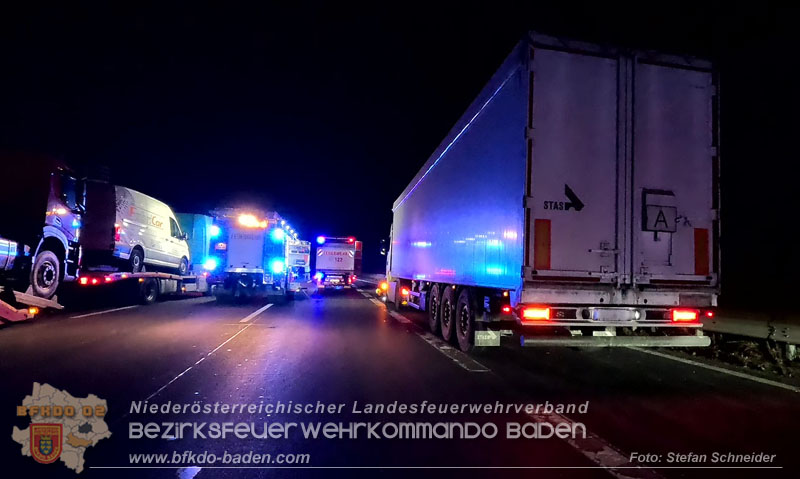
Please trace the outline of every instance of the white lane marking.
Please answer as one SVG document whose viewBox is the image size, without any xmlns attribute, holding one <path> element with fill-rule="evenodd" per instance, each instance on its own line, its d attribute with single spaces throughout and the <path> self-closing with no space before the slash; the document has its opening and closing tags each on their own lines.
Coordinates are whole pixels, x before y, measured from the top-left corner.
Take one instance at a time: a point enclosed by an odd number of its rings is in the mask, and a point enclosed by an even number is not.
<svg viewBox="0 0 800 479">
<path fill-rule="evenodd" d="M 244 323 L 248 322 L 263 312 L 270 308 L 274 304 L 270 303 L 252 313 L 239 321 L 240 323 Z"/>
<path fill-rule="evenodd" d="M 636 347 L 628 347 L 631 349 L 643 353 L 652 355 L 706 369 L 718 372 L 740 378 L 749 380 L 763 384 L 785 389 L 796 393 L 800 392 L 800 388 L 787 384 L 751 375 L 741 372 L 730 370 L 712 365 L 708 365 L 697 361 L 686 359 L 659 352 Z"/>
<path fill-rule="evenodd" d="M 89 317 L 118 311 L 136 308 L 141 305 L 131 305 L 133 306 L 128 306 L 116 308 L 95 312 L 84 314 L 72 316 L 68 319 L 75 319 Z"/>
<path fill-rule="evenodd" d="M 619 479 L 634 477 L 638 479 L 659 479 L 663 477 L 652 469 L 632 463 L 627 456 L 605 440 L 586 429 L 585 437 L 565 438 L 564 441 L 594 463 L 603 468 L 610 474 Z M 532 413 L 527 415 L 537 422 L 546 422 L 555 427 L 562 423 L 570 425 L 571 431 L 575 422 L 567 417 L 557 413 Z M 633 476 L 625 472 L 630 469 L 637 469 Z"/>
<path fill-rule="evenodd" d="M 418 336 L 435 349 L 464 369 L 471 372 L 490 372 L 489 368 L 480 363 L 461 351 L 455 348 L 428 332 L 422 330 L 406 317 L 398 312 L 389 310 L 384 303 L 374 298 L 370 298 L 370 301 L 377 306 L 381 307 L 394 319 L 403 324 L 410 324 L 413 326 L 412 331 Z"/>
<path fill-rule="evenodd" d="M 434 348 L 454 362 L 459 366 L 464 369 L 471 372 L 490 372 L 490 369 L 479 362 L 473 359 L 465 353 L 451 346 L 441 339 L 426 331 L 415 331 L 416 334 Z"/>
<path fill-rule="evenodd" d="M 376 285 L 380 283 L 378 282 L 373 281 L 369 280 L 366 280 L 361 278 L 357 278 L 356 281 L 360 281 L 365 282 L 370 284 L 374 284 Z"/>
<path fill-rule="evenodd" d="M 405 324 L 409 324 L 412 322 L 409 320 L 401 314 L 395 311 L 388 311 L 388 314 L 394 318 L 401 323 Z"/>
<path fill-rule="evenodd" d="M 222 343 L 197 361 L 175 377 L 162 386 L 146 398 L 145 401 L 148 401 L 157 395 L 192 369 L 193 367 L 198 365 L 210 356 L 247 329 L 255 324 L 255 321 L 247 324 L 236 333 Z M 250 314 L 247 318 L 251 318 L 256 316 L 267 309 L 273 304 L 269 304 Z"/>
</svg>

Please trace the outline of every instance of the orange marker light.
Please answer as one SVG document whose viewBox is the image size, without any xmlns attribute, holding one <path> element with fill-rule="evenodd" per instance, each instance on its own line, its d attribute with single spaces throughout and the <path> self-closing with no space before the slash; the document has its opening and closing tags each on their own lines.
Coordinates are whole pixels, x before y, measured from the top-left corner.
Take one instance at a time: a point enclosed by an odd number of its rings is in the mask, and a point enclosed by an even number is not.
<svg viewBox="0 0 800 479">
<path fill-rule="evenodd" d="M 35 315 L 39 313 L 39 308 L 35 307 L 29 307 L 28 309 L 28 313 L 32 315 Z"/>
<path fill-rule="evenodd" d="M 379 286 L 380 290 L 385 291 L 387 291 L 389 287 L 388 282 L 384 281 L 382 282 L 381 282 Z"/>
</svg>

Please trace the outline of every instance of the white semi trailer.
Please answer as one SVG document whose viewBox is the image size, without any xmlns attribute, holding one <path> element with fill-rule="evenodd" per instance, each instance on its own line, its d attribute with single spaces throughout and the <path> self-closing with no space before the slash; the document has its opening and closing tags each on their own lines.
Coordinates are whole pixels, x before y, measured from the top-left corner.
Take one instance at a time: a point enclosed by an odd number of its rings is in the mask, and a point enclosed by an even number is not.
<svg viewBox="0 0 800 479">
<path fill-rule="evenodd" d="M 531 33 L 519 44 L 394 203 L 390 251 L 387 259 L 388 301 L 427 311 L 431 329 L 467 351 L 476 345 L 499 345 L 497 325 L 510 318 L 519 325 L 522 345 L 627 346 L 707 346 L 710 339 L 701 333 L 700 317 L 716 305 L 720 282 L 719 225 L 719 142 L 717 78 L 709 61 L 651 52 L 625 50 Z"/>
</svg>

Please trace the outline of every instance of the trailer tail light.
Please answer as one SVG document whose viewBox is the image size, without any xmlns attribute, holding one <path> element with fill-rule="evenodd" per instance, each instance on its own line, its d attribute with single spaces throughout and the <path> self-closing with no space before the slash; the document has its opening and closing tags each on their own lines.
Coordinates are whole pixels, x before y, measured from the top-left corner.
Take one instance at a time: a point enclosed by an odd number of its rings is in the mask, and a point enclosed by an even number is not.
<svg viewBox="0 0 800 479">
<path fill-rule="evenodd" d="M 115 225 L 115 230 L 114 236 L 115 242 L 120 242 L 121 240 L 121 231 L 122 229 L 120 225 L 116 224 Z"/>
<path fill-rule="evenodd" d="M 505 314 L 511 314 L 512 310 L 511 306 L 509 305 L 503 305 L 501 309 L 502 313 Z"/>
<path fill-rule="evenodd" d="M 355 242 L 355 238 L 353 237 L 348 237 L 347 240 L 348 243 L 353 243 Z"/>
<path fill-rule="evenodd" d="M 409 296 L 410 292 L 408 288 L 403 287 L 402 289 L 401 287 L 401 295 L 404 296 Z"/>
<path fill-rule="evenodd" d="M 128 277 L 128 275 L 124 273 L 121 275 L 121 279 L 127 279 Z"/>
<path fill-rule="evenodd" d="M 113 281 L 113 278 L 109 276 L 105 276 L 104 279 L 105 282 L 108 283 Z"/>
<path fill-rule="evenodd" d="M 98 284 L 98 279 L 96 278 L 92 278 L 91 280 L 91 284 L 94 285 Z"/>
<path fill-rule="evenodd" d="M 709 310 L 705 312 L 705 316 L 708 318 L 713 318 L 715 316 L 714 312 Z"/>
<path fill-rule="evenodd" d="M 672 309 L 671 312 L 671 318 L 672 322 L 694 322 L 698 321 L 698 310 L 680 309 Z"/>
<path fill-rule="evenodd" d="M 546 321 L 550 319 L 550 307 L 535 306 L 533 307 L 525 307 L 522 311 L 522 320 Z"/>
<path fill-rule="evenodd" d="M 87 277 L 82 277 L 79 279 L 79 283 L 82 285 L 87 285 L 88 283 L 89 278 Z"/>
</svg>

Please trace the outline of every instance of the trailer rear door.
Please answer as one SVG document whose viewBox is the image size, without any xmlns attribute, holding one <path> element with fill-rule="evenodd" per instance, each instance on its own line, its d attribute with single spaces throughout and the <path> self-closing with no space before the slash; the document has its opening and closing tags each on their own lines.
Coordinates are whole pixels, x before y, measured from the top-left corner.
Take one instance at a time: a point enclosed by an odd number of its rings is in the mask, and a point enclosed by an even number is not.
<svg viewBox="0 0 800 479">
<path fill-rule="evenodd" d="M 528 188 L 526 202 L 527 244 L 525 278 L 615 282 L 621 284 L 691 284 L 716 285 L 718 269 L 717 129 L 714 103 L 716 91 L 708 62 L 645 54 L 633 54 L 586 45 L 534 44 L 531 50 L 528 139 Z"/>
<path fill-rule="evenodd" d="M 713 262 L 715 236 L 714 173 L 713 162 L 715 157 L 712 118 L 712 100 L 714 89 L 710 72 L 638 60 L 633 77 L 633 207 L 632 261 L 633 277 L 636 283 L 651 283 L 683 281 L 712 283 L 716 281 Z"/>
<path fill-rule="evenodd" d="M 528 142 L 529 173 L 526 221 L 528 225 L 527 263 L 531 274 L 527 279 L 542 279 L 558 277 L 597 281 L 614 277 L 617 270 L 618 153 L 617 148 L 618 103 L 618 59 L 614 57 L 534 48 L 530 74 L 531 96 Z"/>
</svg>

